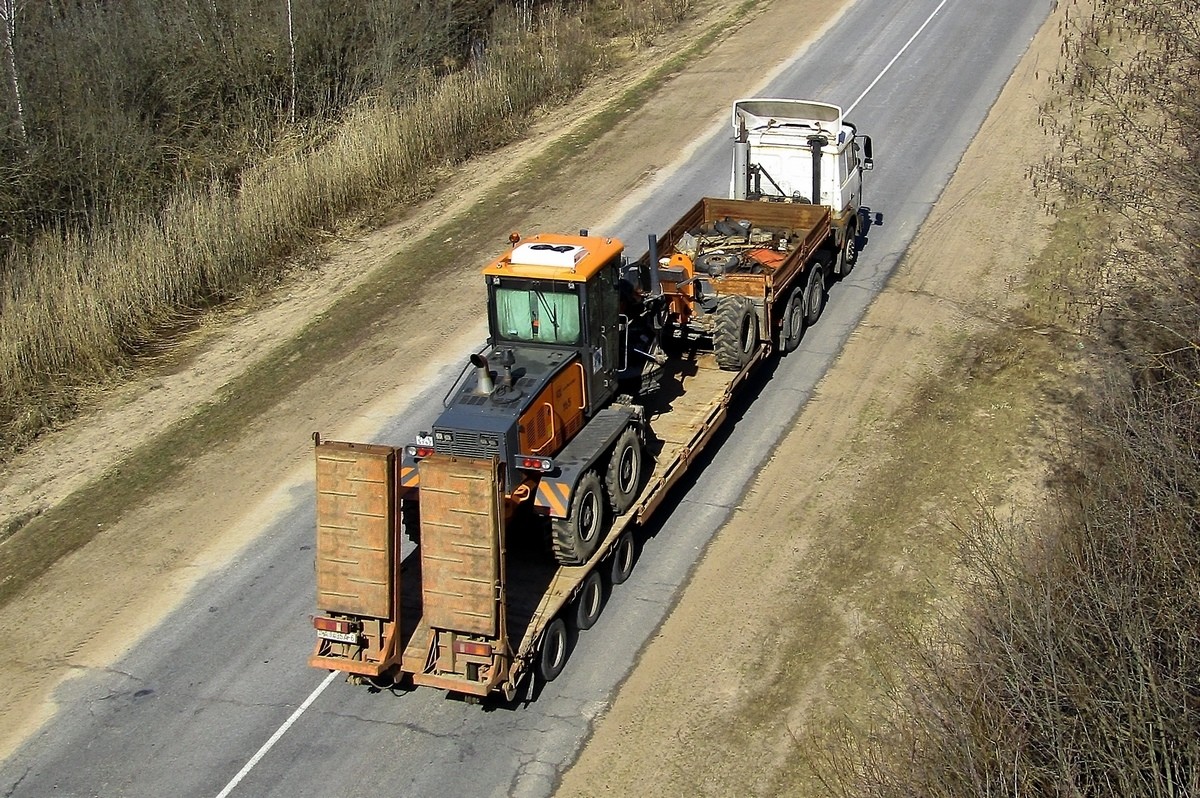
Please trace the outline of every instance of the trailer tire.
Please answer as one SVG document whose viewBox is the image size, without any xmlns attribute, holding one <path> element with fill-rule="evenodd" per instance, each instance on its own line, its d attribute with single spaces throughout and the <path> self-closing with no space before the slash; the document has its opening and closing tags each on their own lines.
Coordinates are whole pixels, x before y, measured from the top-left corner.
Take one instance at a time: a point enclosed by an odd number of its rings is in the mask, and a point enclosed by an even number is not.
<svg viewBox="0 0 1200 798">
<path fill-rule="evenodd" d="M 715 313 L 714 346 L 715 354 L 719 367 L 725 370 L 739 371 L 749 363 L 758 344 L 758 320 L 752 303 L 747 298 L 736 296 L 719 297 Z"/>
<path fill-rule="evenodd" d="M 620 537 L 614 546 L 610 558 L 607 571 L 610 584 L 619 585 L 628 580 L 632 573 L 636 560 L 636 548 L 632 532 L 626 531 Z"/>
<path fill-rule="evenodd" d="M 402 531 L 406 537 L 415 544 L 420 544 L 420 507 L 418 501 L 409 499 L 400 499 L 400 522 Z"/>
<path fill-rule="evenodd" d="M 794 351 L 800 343 L 805 327 L 805 293 L 803 288 L 796 285 L 789 294 L 784 307 L 779 339 L 779 350 L 785 354 Z"/>
<path fill-rule="evenodd" d="M 817 260 L 812 263 L 808 276 L 805 289 L 805 326 L 812 326 L 818 321 L 824 309 L 826 299 L 825 268 L 823 261 Z"/>
<path fill-rule="evenodd" d="M 553 681 L 562 671 L 569 655 L 566 623 L 561 617 L 556 617 L 547 627 L 543 634 L 538 657 L 538 674 L 544 682 Z"/>
<path fill-rule="evenodd" d="M 858 259 L 858 243 L 857 224 L 852 223 L 847 230 L 846 236 L 842 248 L 839 274 L 839 278 L 844 278 L 851 273 Z"/>
<path fill-rule="evenodd" d="M 603 584 L 599 570 L 593 570 L 585 579 L 576 597 L 574 604 L 574 627 L 580 631 L 585 631 L 593 627 L 601 615 L 604 604 L 604 593 Z"/>
<path fill-rule="evenodd" d="M 628 511 L 637 497 L 641 486 L 644 457 L 642 449 L 641 439 L 633 427 L 627 427 L 617 439 L 610 457 L 606 472 L 605 485 L 614 516 L 618 516 Z"/>
<path fill-rule="evenodd" d="M 584 564 L 594 553 L 604 537 L 606 527 L 605 494 L 600 478 L 594 470 L 588 470 L 583 474 L 574 490 L 566 518 L 554 518 L 551 523 L 554 556 L 560 565 L 572 566 Z"/>
</svg>

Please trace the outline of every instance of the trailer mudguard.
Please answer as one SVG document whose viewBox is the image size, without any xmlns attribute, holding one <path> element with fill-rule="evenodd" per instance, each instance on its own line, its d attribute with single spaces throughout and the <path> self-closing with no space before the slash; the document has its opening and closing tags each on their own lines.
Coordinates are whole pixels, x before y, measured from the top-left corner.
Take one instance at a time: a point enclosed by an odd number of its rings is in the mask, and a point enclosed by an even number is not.
<svg viewBox="0 0 1200 798">
<path fill-rule="evenodd" d="M 641 406 L 622 404 L 617 404 L 604 409 L 597 413 L 554 459 L 556 470 L 540 480 L 534 500 L 534 506 L 554 517 L 561 518 L 567 517 L 574 490 L 582 475 L 608 453 L 623 430 L 631 424 L 637 426 L 640 435 L 644 423 Z"/>
</svg>

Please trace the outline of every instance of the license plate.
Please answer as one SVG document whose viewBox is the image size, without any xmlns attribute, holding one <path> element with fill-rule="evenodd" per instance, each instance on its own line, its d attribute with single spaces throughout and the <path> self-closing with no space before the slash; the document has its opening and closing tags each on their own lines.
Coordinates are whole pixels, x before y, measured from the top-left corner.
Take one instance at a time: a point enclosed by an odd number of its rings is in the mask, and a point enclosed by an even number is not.
<svg viewBox="0 0 1200 798">
<path fill-rule="evenodd" d="M 354 632 L 342 632 L 322 630 L 318 629 L 317 632 L 318 637 L 331 641 L 350 644 L 356 644 L 358 641 L 358 634 Z"/>
</svg>

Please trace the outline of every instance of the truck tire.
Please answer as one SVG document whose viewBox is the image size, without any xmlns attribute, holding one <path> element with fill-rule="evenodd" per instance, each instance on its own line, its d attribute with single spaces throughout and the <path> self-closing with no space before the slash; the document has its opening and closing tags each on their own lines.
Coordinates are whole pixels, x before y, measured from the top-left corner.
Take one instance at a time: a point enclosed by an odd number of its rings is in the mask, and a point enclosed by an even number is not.
<svg viewBox="0 0 1200 798">
<path fill-rule="evenodd" d="M 723 370 L 739 371 L 749 363 L 758 344 L 758 322 L 753 305 L 747 298 L 735 296 L 719 297 L 715 313 L 714 348 L 718 364 Z"/>
<path fill-rule="evenodd" d="M 784 307 L 779 339 L 779 348 L 782 353 L 790 353 L 797 348 L 801 340 L 805 327 L 805 290 L 801 287 L 796 285 L 790 292 Z"/>
<path fill-rule="evenodd" d="M 621 536 L 613 548 L 609 563 L 607 572 L 610 584 L 615 585 L 623 584 L 631 576 L 636 560 L 636 551 L 634 538 L 631 532 L 626 531 Z"/>
<path fill-rule="evenodd" d="M 843 245 L 840 258 L 839 278 L 844 278 L 851 273 L 858 258 L 858 248 L 857 225 L 852 223 L 849 227 Z"/>
<path fill-rule="evenodd" d="M 599 618 L 604 605 L 604 593 L 602 580 L 599 570 L 593 570 L 585 579 L 582 586 L 577 595 L 574 604 L 574 623 L 576 630 L 585 631 L 593 627 Z"/>
<path fill-rule="evenodd" d="M 603 538 L 606 530 L 605 494 L 600 478 L 594 470 L 588 470 L 582 476 L 573 493 L 567 518 L 554 518 L 551 523 L 554 555 L 559 564 L 569 566 L 585 564 L 596 550 Z"/>
<path fill-rule="evenodd" d="M 824 309 L 826 299 L 825 268 L 823 261 L 817 260 L 811 264 L 805 288 L 805 326 L 812 326 L 818 321 Z"/>
<path fill-rule="evenodd" d="M 627 427 L 619 436 L 610 456 L 606 472 L 605 485 L 610 504 L 616 517 L 624 513 L 633 505 L 641 487 L 644 457 L 640 438 L 633 427 Z"/>
<path fill-rule="evenodd" d="M 538 658 L 538 675 L 545 682 L 553 681 L 563 670 L 569 653 L 566 624 L 561 617 L 556 617 L 547 627 L 543 635 Z"/>
<path fill-rule="evenodd" d="M 415 544 L 420 544 L 420 507 L 418 501 L 401 499 L 400 504 L 400 522 L 402 531 L 406 537 Z"/>
</svg>

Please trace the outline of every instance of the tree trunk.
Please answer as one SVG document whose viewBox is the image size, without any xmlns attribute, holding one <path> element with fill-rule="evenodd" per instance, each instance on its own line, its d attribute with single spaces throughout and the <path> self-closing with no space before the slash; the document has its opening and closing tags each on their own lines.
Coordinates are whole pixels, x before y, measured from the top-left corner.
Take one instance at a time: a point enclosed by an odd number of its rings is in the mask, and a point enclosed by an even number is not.
<svg viewBox="0 0 1200 798">
<path fill-rule="evenodd" d="M 2 49 L 9 80 L 9 84 L 15 107 L 15 121 L 20 141 L 23 147 L 28 147 L 27 134 L 23 116 L 23 105 L 14 48 L 16 29 L 16 0 L 0 0 L 0 32 Z"/>
<path fill-rule="evenodd" d="M 293 23 L 292 0 L 287 0 L 287 16 L 289 47 L 290 93 L 289 121 L 294 124 L 296 120 L 297 85 L 296 72 L 296 56 Z M 0 0 L 1 3 L 7 0 Z"/>
</svg>

